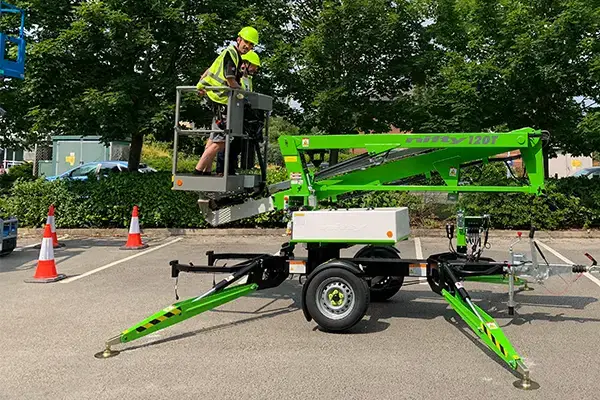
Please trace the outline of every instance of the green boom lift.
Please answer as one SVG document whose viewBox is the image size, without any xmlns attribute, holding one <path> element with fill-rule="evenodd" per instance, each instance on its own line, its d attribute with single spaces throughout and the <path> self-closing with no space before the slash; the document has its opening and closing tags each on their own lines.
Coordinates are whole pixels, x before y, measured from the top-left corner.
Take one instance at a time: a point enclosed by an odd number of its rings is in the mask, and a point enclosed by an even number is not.
<svg viewBox="0 0 600 400">
<path fill-rule="evenodd" d="M 217 253 L 209 250 L 207 265 L 180 264 L 177 259 L 170 263 L 172 277 L 178 280 L 180 272 L 229 274 L 204 294 L 170 305 L 108 340 L 105 350 L 96 354 L 96 358 L 109 358 L 119 353 L 110 347 L 132 341 L 197 315 L 255 291 L 278 286 L 292 275 L 303 275 L 302 310 L 307 321 L 314 320 L 323 331 L 347 331 L 362 319 L 370 301 L 383 301 L 395 295 L 404 283 L 404 277 L 425 277 L 433 291 L 443 297 L 481 340 L 522 377 L 514 385 L 525 390 L 540 386 L 530 380 L 528 368 L 492 317 L 474 303 L 465 288 L 465 282 L 474 281 L 508 284 L 508 313 L 513 316 L 515 286 L 526 284 L 528 280 L 539 282 L 558 272 L 585 273 L 596 269 L 596 261 L 587 254 L 592 266 L 581 265 L 538 263 L 535 251 L 541 252 L 534 239 L 535 228 L 529 234 L 531 259 L 510 249 L 510 261 L 497 262 L 481 255 L 488 242 L 490 216 L 466 216 L 459 212 L 456 229 L 456 250 L 452 244 L 455 226 L 446 226 L 451 251 L 431 255 L 425 259 L 403 259 L 394 245 L 411 234 L 407 207 L 364 209 L 338 209 L 322 206 L 335 204 L 342 195 L 381 191 L 425 191 L 444 192 L 455 198 L 460 193 L 470 192 L 544 194 L 543 145 L 548 136 L 547 132 L 526 128 L 509 132 L 333 135 L 321 136 L 280 136 L 279 145 L 290 180 L 266 186 L 266 157 L 268 150 L 268 119 L 273 105 L 270 96 L 239 90 L 230 90 L 226 129 L 225 165 L 229 164 L 230 139 L 244 141 L 242 159 L 251 160 L 246 166 L 258 163 L 258 170 L 233 175 L 225 168 L 222 176 L 200 176 L 178 173 L 177 150 L 181 136 L 209 135 L 212 129 L 185 128 L 180 119 L 180 111 L 185 95 L 195 96 L 195 87 L 177 87 L 176 98 L 173 167 L 173 189 L 200 192 L 199 206 L 207 220 L 215 226 L 271 211 L 283 211 L 287 218 L 290 238 L 276 254 L 256 253 Z M 467 185 L 461 179 L 461 166 L 507 160 L 496 155 L 519 151 L 529 180 L 513 186 L 487 186 Z M 364 148 L 366 153 L 316 171 L 309 164 L 319 167 L 326 153 L 333 150 Z M 429 185 L 406 182 L 420 176 L 430 177 L 436 172 L 444 184 Z M 340 257 L 340 249 L 364 245 L 353 257 Z M 307 249 L 307 257 L 295 256 L 294 251 L 299 244 Z M 215 266 L 220 260 L 239 260 L 230 266 Z"/>
</svg>

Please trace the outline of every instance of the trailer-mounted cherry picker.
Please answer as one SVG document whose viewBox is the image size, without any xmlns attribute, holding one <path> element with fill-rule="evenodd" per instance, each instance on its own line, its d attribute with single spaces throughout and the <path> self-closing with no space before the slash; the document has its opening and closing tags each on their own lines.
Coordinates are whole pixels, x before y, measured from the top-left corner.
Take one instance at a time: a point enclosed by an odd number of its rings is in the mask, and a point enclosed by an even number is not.
<svg viewBox="0 0 600 400">
<path fill-rule="evenodd" d="M 505 132 L 396 134 L 314 135 L 282 136 L 278 139 L 289 180 L 271 185 L 266 184 L 268 140 L 268 122 L 272 106 L 272 97 L 242 90 L 230 90 L 226 129 L 225 166 L 229 163 L 230 140 L 244 140 L 258 165 L 257 170 L 231 175 L 226 167 L 222 176 L 202 176 L 180 173 L 177 166 L 178 144 L 182 136 L 209 135 L 212 129 L 185 128 L 180 122 L 180 109 L 186 96 L 194 95 L 195 87 L 177 87 L 174 138 L 173 171 L 173 189 L 200 193 L 199 206 L 209 224 L 216 226 L 271 211 L 282 211 L 288 219 L 289 237 L 277 253 L 227 253 L 207 252 L 207 265 L 182 264 L 177 260 L 170 261 L 171 275 L 177 281 L 181 272 L 196 273 L 223 273 L 228 275 L 205 293 L 170 305 L 120 333 L 107 341 L 105 350 L 96 354 L 96 358 L 107 358 L 119 354 L 112 346 L 127 343 L 259 290 L 277 287 L 292 275 L 304 276 L 302 288 L 302 312 L 307 321 L 313 321 L 324 331 L 338 332 L 350 329 L 364 317 L 370 302 L 388 300 L 400 290 L 406 277 L 425 277 L 433 292 L 442 296 L 480 339 L 521 378 L 513 384 L 520 389 L 533 389 L 540 386 L 530 379 L 528 367 L 492 317 L 473 302 L 465 283 L 472 281 L 507 284 L 508 288 L 508 313 L 514 315 L 516 286 L 543 281 L 558 273 L 588 273 L 597 269 L 596 260 L 586 253 L 592 265 L 538 263 L 537 252 L 546 260 L 534 239 L 535 229 L 531 229 L 529 236 L 531 256 L 515 253 L 511 244 L 509 261 L 496 261 L 481 255 L 489 240 L 490 216 L 469 216 L 459 211 L 455 224 L 446 227 L 450 251 L 430 255 L 425 259 L 404 259 L 395 245 L 410 236 L 408 207 L 347 209 L 331 207 L 345 194 L 390 191 L 442 192 L 455 199 L 459 193 L 521 193 L 525 195 L 544 196 L 543 144 L 548 138 L 548 132 L 529 128 Z M 470 185 L 461 180 L 461 167 L 507 160 L 501 154 L 519 152 L 528 180 L 514 185 L 494 186 Z M 359 148 L 367 152 L 326 168 L 315 170 L 310 166 L 319 166 L 328 151 Z M 430 178 L 434 174 L 442 178 L 443 184 L 414 184 L 409 181 L 416 177 Z M 352 257 L 342 257 L 339 251 L 358 245 L 364 246 Z M 295 255 L 295 249 L 301 245 L 307 250 L 307 257 Z M 238 260 L 233 266 L 215 266 L 221 260 Z M 263 112 L 258 121 L 248 121 L 257 111 Z"/>
</svg>

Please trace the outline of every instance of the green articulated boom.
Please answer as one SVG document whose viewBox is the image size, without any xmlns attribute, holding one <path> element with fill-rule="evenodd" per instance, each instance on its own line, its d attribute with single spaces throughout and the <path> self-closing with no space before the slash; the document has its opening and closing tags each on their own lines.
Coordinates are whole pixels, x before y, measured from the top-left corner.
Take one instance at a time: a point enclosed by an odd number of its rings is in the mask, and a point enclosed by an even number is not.
<svg viewBox="0 0 600 400">
<path fill-rule="evenodd" d="M 513 192 L 541 194 L 544 187 L 544 172 L 542 148 L 544 132 L 529 128 L 525 128 L 505 133 L 441 133 L 419 134 L 377 134 L 310 136 L 280 136 L 279 142 L 286 169 L 290 176 L 290 189 L 274 194 L 276 210 L 285 208 L 285 199 L 299 199 L 305 207 L 327 199 L 335 201 L 338 196 L 349 192 L 396 191 L 432 191 L 453 194 L 468 192 Z M 516 151 L 520 153 L 530 184 L 518 186 L 467 186 L 461 184 L 461 166 L 475 162 L 487 163 L 497 155 Z M 351 159 L 321 173 L 308 173 L 306 153 L 312 154 L 343 149 L 366 149 L 366 155 L 355 160 Z M 423 175 L 430 178 L 435 171 L 440 175 L 446 185 L 429 186 L 425 185 L 398 185 L 393 183 L 403 179 Z"/>
<path fill-rule="evenodd" d="M 239 90 L 231 90 L 226 128 L 222 132 L 226 135 L 225 164 L 229 164 L 230 138 L 254 143 L 261 174 L 229 174 L 226 167 L 223 176 L 202 176 L 180 173 L 177 169 L 177 148 L 181 135 L 206 135 L 216 131 L 209 129 L 184 128 L 180 120 L 179 109 L 185 92 L 195 92 L 195 87 L 177 87 L 173 165 L 173 190 L 200 192 L 199 206 L 210 224 L 218 225 L 275 210 L 285 210 L 288 216 L 320 209 L 321 205 L 335 203 L 341 195 L 382 191 L 444 192 L 453 198 L 468 192 L 544 194 L 544 167 L 543 146 L 548 137 L 547 132 L 530 128 L 524 128 L 508 132 L 375 134 L 279 136 L 279 145 L 289 180 L 266 186 L 266 159 L 268 139 L 268 119 L 272 104 L 271 97 Z M 472 301 L 462 282 L 475 281 L 509 286 L 509 314 L 514 311 L 513 286 L 527 284 L 526 279 L 547 278 L 546 270 L 539 267 L 535 258 L 530 262 L 513 260 L 509 263 L 480 258 L 481 251 L 472 253 L 474 238 L 484 234 L 483 248 L 487 243 L 489 216 L 475 217 L 458 214 L 456 235 L 457 252 L 434 255 L 425 260 L 407 260 L 385 257 L 386 266 L 358 254 L 354 260 L 368 269 L 355 275 L 367 280 L 378 276 L 395 262 L 405 276 L 413 276 L 406 272 L 412 267 L 427 268 L 427 279 L 434 292 L 440 294 L 480 339 L 512 369 L 520 372 L 523 378 L 520 388 L 532 388 L 527 368 L 494 319 Z M 217 257 L 210 251 L 208 266 L 195 266 L 171 261 L 172 277 L 177 279 L 180 272 L 228 273 L 229 275 L 204 294 L 173 304 L 125 330 L 108 341 L 106 350 L 95 355 L 100 359 L 118 354 L 111 346 L 132 341 L 185 320 L 255 291 L 278 286 L 293 273 L 291 260 L 296 260 L 292 250 L 296 243 L 309 243 L 291 238 L 277 254 L 222 254 Z M 508 186 L 488 186 L 468 184 L 461 179 L 461 170 L 467 166 L 507 160 L 506 153 L 518 154 L 528 178 Z M 311 279 L 331 263 L 344 262 L 331 248 L 333 241 L 309 248 L 308 266 L 312 256 L 316 261 L 300 275 L 307 274 L 307 280 L 303 286 L 310 286 Z M 244 108 L 252 108 L 266 112 L 265 135 L 259 138 L 245 129 Z M 327 152 L 363 148 L 363 153 L 342 162 L 319 169 Z M 414 185 L 405 181 L 417 177 L 431 178 L 435 173 L 444 184 Z M 243 259 L 247 261 L 228 267 L 215 267 L 215 259 Z M 343 302 L 343 298 L 331 293 L 333 306 Z M 455 229 L 447 226 L 447 238 L 452 242 Z M 561 268 L 587 270 L 585 266 L 568 265 Z M 310 320 L 309 311 L 303 307 L 305 315 Z M 303 302 L 308 301 L 303 288 Z M 230 197 L 239 198 L 232 203 Z"/>
</svg>

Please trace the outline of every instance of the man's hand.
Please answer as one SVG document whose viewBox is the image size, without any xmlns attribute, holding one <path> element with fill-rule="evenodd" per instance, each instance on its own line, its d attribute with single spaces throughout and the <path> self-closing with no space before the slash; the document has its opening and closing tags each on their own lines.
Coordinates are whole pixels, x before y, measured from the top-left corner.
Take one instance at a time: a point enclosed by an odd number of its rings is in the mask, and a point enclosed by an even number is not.
<svg viewBox="0 0 600 400">
<path fill-rule="evenodd" d="M 200 81 L 196 86 L 198 90 L 198 94 L 199 96 L 203 96 L 206 95 L 206 89 L 205 91 L 204 86 Z"/>
<path fill-rule="evenodd" d="M 227 80 L 229 86 L 233 89 L 241 89 L 241 87 L 238 83 L 234 78 L 228 77 Z M 244 99 L 244 95 L 240 93 L 237 93 L 236 98 L 240 100 Z"/>
</svg>

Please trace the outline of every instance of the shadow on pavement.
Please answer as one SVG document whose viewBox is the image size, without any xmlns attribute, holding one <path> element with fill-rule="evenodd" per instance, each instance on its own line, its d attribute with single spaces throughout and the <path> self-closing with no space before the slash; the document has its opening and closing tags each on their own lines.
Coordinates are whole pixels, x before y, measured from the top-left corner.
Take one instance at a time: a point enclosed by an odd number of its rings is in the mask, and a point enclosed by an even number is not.
<svg viewBox="0 0 600 400">
<path fill-rule="evenodd" d="M 258 315 L 240 320 L 217 325 L 205 328 L 203 328 L 193 331 L 154 341 L 149 342 L 135 346 L 128 347 L 120 351 L 123 353 L 134 350 L 180 340 L 201 334 L 230 328 L 260 320 L 268 319 L 298 311 L 298 309 L 292 306 L 290 306 L 262 313 Z"/>
<path fill-rule="evenodd" d="M 0 273 L 5 272 L 25 271 L 36 269 L 40 250 L 32 248 L 29 248 L 16 251 L 6 256 L 1 258 L 0 265 Z M 54 257 L 57 264 L 58 264 L 83 253 L 83 250 L 75 248 L 64 247 L 54 250 Z"/>
<path fill-rule="evenodd" d="M 514 370 L 501 359 L 499 358 L 497 354 L 493 351 L 473 333 L 466 323 L 457 316 L 450 316 L 446 315 L 444 319 L 466 337 L 470 341 L 484 353 L 488 356 L 488 358 L 510 373 L 514 376 L 519 379 L 521 378 L 520 374 L 515 370 Z"/>
<path fill-rule="evenodd" d="M 392 325 L 384 320 L 405 318 L 432 320 L 438 318 L 443 318 L 462 333 L 499 364 L 518 377 L 516 373 L 502 361 L 496 359 L 496 355 L 483 343 L 475 335 L 443 298 L 429 290 L 428 286 L 424 285 L 427 290 L 409 290 L 401 291 L 387 302 L 371 303 L 364 318 L 350 330 L 337 334 L 366 334 L 382 332 Z M 506 294 L 482 290 L 478 290 L 472 300 L 495 319 L 508 319 L 507 323 L 499 326 L 521 325 L 535 321 L 563 322 L 567 321 L 584 322 L 600 322 L 600 318 L 568 317 L 561 313 L 557 314 L 538 312 L 520 314 L 521 305 L 575 309 L 581 309 L 599 300 L 593 297 L 529 295 L 525 292 L 516 295 L 517 305 L 514 316 L 509 316 L 508 311 L 504 306 L 508 298 Z M 235 302 L 231 303 L 234 307 L 226 310 L 220 309 L 212 310 L 208 313 L 223 313 L 250 316 L 243 319 L 197 330 L 127 348 L 123 352 L 192 337 L 200 334 L 276 317 L 301 310 L 301 286 L 296 282 L 288 280 L 278 287 L 254 293 L 245 297 L 269 300 L 253 311 L 235 310 Z M 288 306 L 275 309 L 265 310 L 277 300 L 293 300 Z M 303 313 L 299 312 L 298 317 L 304 319 Z M 320 329 L 315 324 L 313 331 Z M 499 303 L 503 308 L 498 308 Z"/>
<path fill-rule="evenodd" d="M 60 243 L 66 246 L 54 249 L 54 255 L 57 265 L 73 257 L 83 254 L 86 250 L 96 248 L 117 249 L 126 244 L 127 238 L 119 238 L 109 239 L 99 238 L 97 239 L 93 238 L 87 239 L 77 239 L 59 240 Z M 24 271 L 36 268 L 40 252 L 39 244 L 38 247 L 17 248 L 11 253 L 0 258 L 0 273 L 5 272 Z M 163 239 L 157 238 L 144 239 L 144 243 L 150 244 L 161 241 Z M 123 258 L 133 254 L 126 250 L 122 250 Z"/>
</svg>

